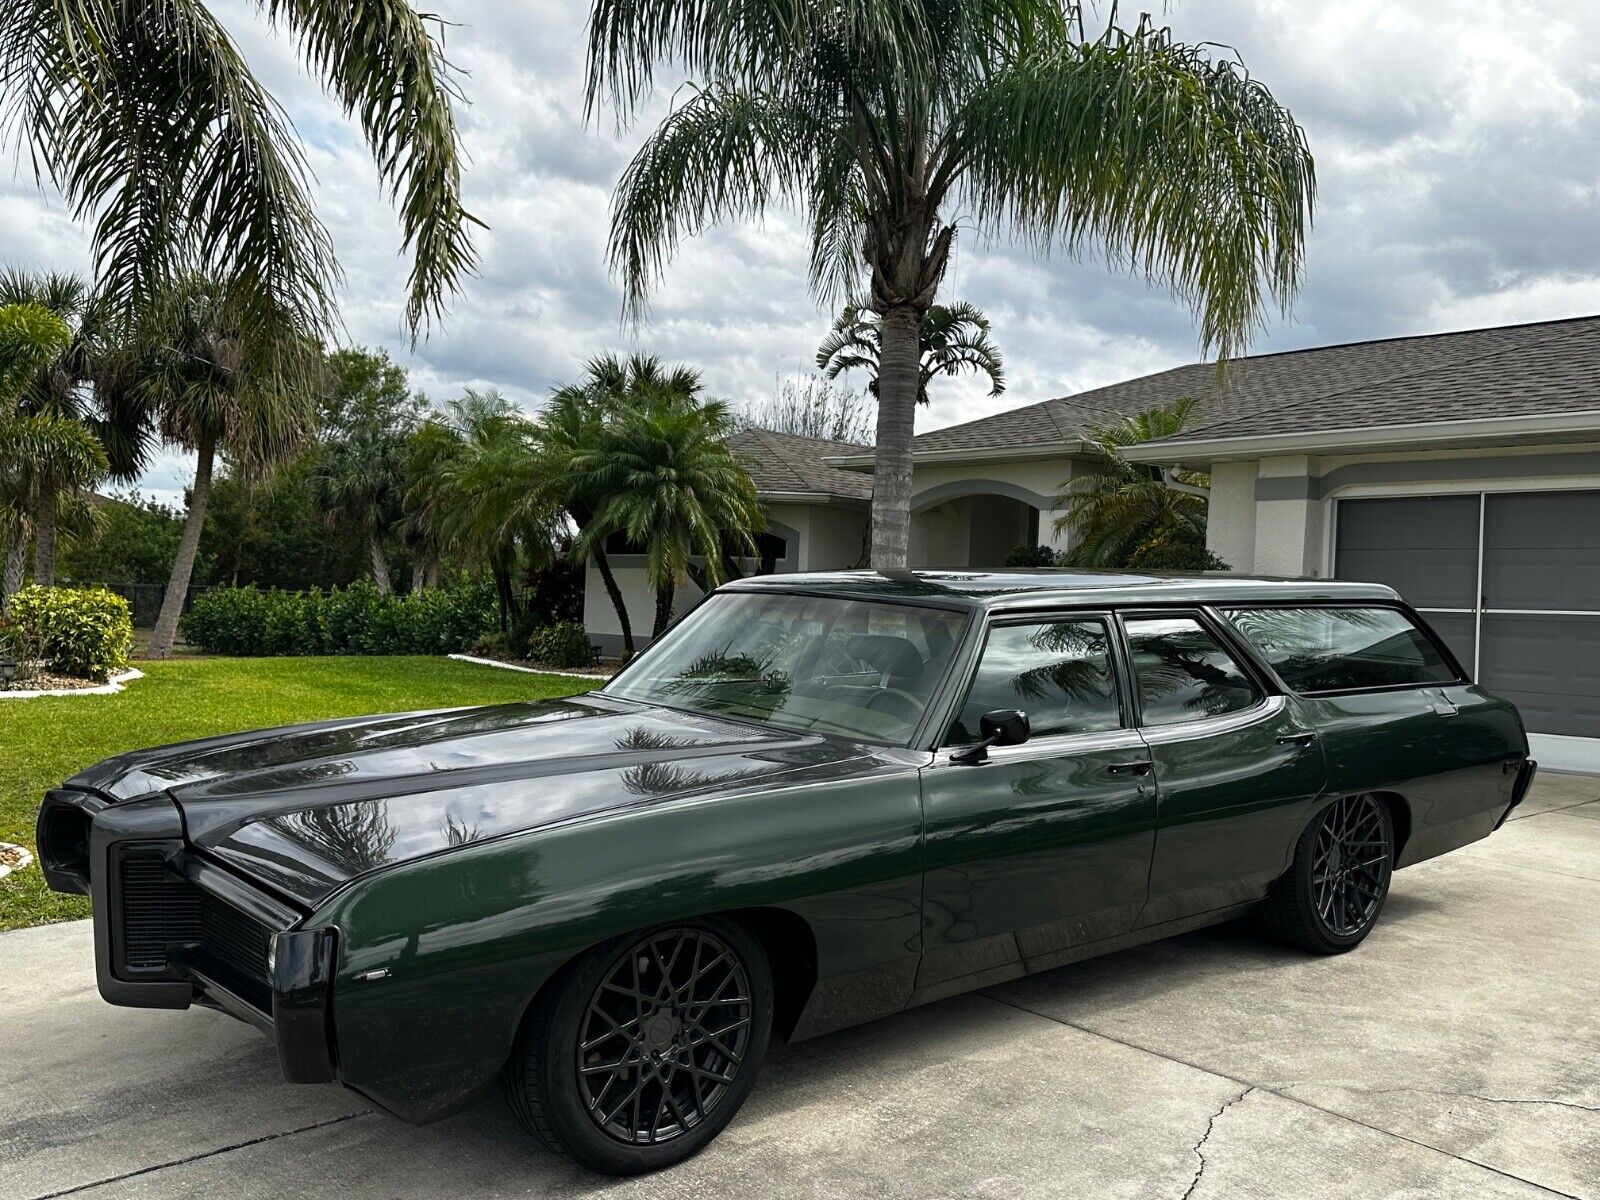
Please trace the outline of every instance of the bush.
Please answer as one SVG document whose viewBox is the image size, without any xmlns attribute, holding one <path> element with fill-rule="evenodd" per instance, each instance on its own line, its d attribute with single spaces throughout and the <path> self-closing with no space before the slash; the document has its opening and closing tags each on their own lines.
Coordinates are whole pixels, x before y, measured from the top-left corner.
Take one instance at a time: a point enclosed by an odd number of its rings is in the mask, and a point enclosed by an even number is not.
<svg viewBox="0 0 1600 1200">
<path fill-rule="evenodd" d="M 534 629 L 529 633 L 522 655 L 534 663 L 557 668 L 585 668 L 594 666 L 599 660 L 598 647 L 591 643 L 581 623 L 574 621 L 562 621 Z"/>
<path fill-rule="evenodd" d="M 127 666 L 132 637 L 132 622 L 127 601 L 103 588 L 49 588 L 35 585 L 23 588 L 10 598 L 7 616 L 0 626 L 5 652 L 22 660 L 41 659 L 49 672 L 103 682 L 111 673 Z"/>
<path fill-rule="evenodd" d="M 496 611 L 493 587 L 481 583 L 448 589 L 429 589 L 403 596 L 380 594 L 371 582 L 362 580 L 342 589 L 295 591 L 260 590 L 254 587 L 209 589 L 197 596 L 182 624 L 183 638 L 206 653 L 246 656 L 440 654 L 460 652 L 474 645 L 494 624 Z"/>
<path fill-rule="evenodd" d="M 1023 546 L 1019 545 L 1007 553 L 1003 564 L 1008 567 L 1029 568 L 1046 568 L 1060 565 L 1056 552 L 1049 546 Z"/>
</svg>

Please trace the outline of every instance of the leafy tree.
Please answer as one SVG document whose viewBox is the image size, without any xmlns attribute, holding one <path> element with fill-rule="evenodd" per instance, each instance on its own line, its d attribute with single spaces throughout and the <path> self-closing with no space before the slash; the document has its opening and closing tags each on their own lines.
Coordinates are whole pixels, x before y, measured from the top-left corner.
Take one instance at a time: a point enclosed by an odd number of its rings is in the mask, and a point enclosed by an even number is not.
<svg viewBox="0 0 1600 1200">
<path fill-rule="evenodd" d="M 370 554 L 364 538 L 351 529 L 326 525 L 310 479 L 317 455 L 313 450 L 265 477 L 227 469 L 213 482 L 193 580 L 295 590 L 348 585 L 370 570 Z"/>
<path fill-rule="evenodd" d="M 0 117 L 27 143 L 33 168 L 61 188 L 77 215 L 92 221 L 96 271 L 106 301 L 124 317 L 155 301 L 177 277 L 196 268 L 233 281 L 239 321 L 277 323 L 283 313 L 312 330 L 327 324 L 338 271 L 329 241 L 310 204 L 303 155 L 284 114 L 259 83 L 204 0 L 0 0 Z M 293 37 L 305 64 L 363 130 L 383 180 L 399 203 L 402 234 L 413 255 L 407 315 L 412 329 L 437 312 L 474 260 L 460 191 L 461 152 L 452 109 L 454 89 L 434 24 L 403 0 L 337 3 L 327 0 L 256 0 L 269 22 Z"/>
<path fill-rule="evenodd" d="M 100 506 L 101 528 L 97 536 L 63 548 L 61 571 L 76 583 L 117 583 L 156 584 L 168 579 L 177 551 L 183 525 L 182 512 L 136 491 L 112 497 Z M 195 577 L 204 580 L 208 572 L 208 555 L 203 554 L 196 564 Z"/>
<path fill-rule="evenodd" d="M 965 301 L 948 306 L 937 304 L 930 306 L 919 327 L 919 363 L 917 404 L 928 404 L 928 384 L 939 375 L 953 376 L 967 370 L 987 377 L 991 385 L 990 395 L 999 395 L 1006 389 L 1002 355 L 989 337 L 990 325 L 982 311 Z M 878 315 L 857 305 L 847 305 L 818 349 L 816 363 L 830 381 L 847 371 L 862 370 L 869 373 L 868 391 L 878 398 L 883 329 Z"/>
<path fill-rule="evenodd" d="M 871 414 L 863 397 L 815 376 L 779 380 L 773 396 L 735 415 L 739 423 L 751 427 L 825 440 L 863 445 L 870 444 L 873 434 Z"/>
<path fill-rule="evenodd" d="M 725 443 L 734 426 L 723 402 L 660 395 L 637 405 L 618 410 L 604 422 L 594 443 L 574 455 L 571 463 L 583 487 L 596 498 L 596 509 L 577 540 L 578 552 L 588 554 L 619 533 L 644 554 L 647 574 L 657 593 L 653 636 L 659 636 L 671 619 L 676 588 L 688 577 L 692 556 L 703 558 L 705 579 L 713 586 L 721 582 L 723 557 L 727 552 L 755 553 L 755 533 L 766 525 L 753 482 Z"/>
<path fill-rule="evenodd" d="M 1147 20 L 1089 35 L 1079 4 L 1057 0 L 854 0 L 799 5 L 778 0 L 593 0 L 589 30 L 587 97 L 591 112 L 604 103 L 626 121 L 654 99 L 657 63 L 685 69 L 701 82 L 647 139 L 621 178 L 613 202 L 610 255 L 635 318 L 680 240 L 724 219 L 760 218 L 772 204 L 798 204 L 811 221 L 811 285 L 826 304 L 856 297 L 879 318 L 881 343 L 871 561 L 878 567 L 903 567 L 908 544 L 912 430 L 919 379 L 920 327 L 936 297 L 956 235 L 955 214 L 983 237 L 1010 232 L 1031 246 L 1079 251 L 1096 241 L 1109 261 L 1170 287 L 1197 312 L 1204 346 L 1235 353 L 1272 299 L 1286 305 L 1297 288 L 1314 187 L 1311 158 L 1301 128 L 1233 56 L 1182 43 Z"/>
<path fill-rule="evenodd" d="M 129 405 L 145 408 L 163 439 L 197 453 L 196 474 L 189 495 L 185 523 L 157 623 L 147 653 L 153 659 L 170 655 L 193 572 L 218 453 L 226 453 L 236 469 L 247 474 L 282 465 L 304 444 L 313 425 L 322 378 L 320 355 L 292 312 L 280 310 L 274 319 L 252 308 L 253 298 L 230 283 L 188 275 L 163 294 L 143 315 L 115 373 Z"/>
<path fill-rule="evenodd" d="M 1170 406 L 1137 413 L 1112 426 L 1090 428 L 1090 444 L 1097 459 L 1098 472 L 1071 480 L 1054 501 L 1063 514 L 1056 522 L 1056 530 L 1072 529 L 1075 541 L 1064 556 L 1063 566 L 1184 570 L 1227 569 L 1227 565 L 1206 548 L 1208 476 L 1131 462 L 1120 454 L 1124 447 L 1179 432 L 1185 423 L 1194 402 L 1185 397 Z"/>
</svg>

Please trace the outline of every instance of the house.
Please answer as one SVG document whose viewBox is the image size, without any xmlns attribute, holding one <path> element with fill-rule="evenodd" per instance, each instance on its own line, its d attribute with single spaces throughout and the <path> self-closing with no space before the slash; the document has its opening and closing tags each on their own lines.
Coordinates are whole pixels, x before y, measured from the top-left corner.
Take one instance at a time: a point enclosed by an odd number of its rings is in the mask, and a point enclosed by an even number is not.
<svg viewBox="0 0 1600 1200">
<path fill-rule="evenodd" d="M 1388 339 L 1243 358 L 1220 378 L 1214 364 L 1194 364 L 919 435 L 914 444 L 910 565 L 961 568 L 997 567 L 1017 545 L 1066 545 L 1055 529 L 1056 497 L 1067 480 L 1095 469 L 1089 428 L 1188 396 L 1197 402 L 1183 433 L 1129 450 L 1132 459 L 1212 473 L 1208 543 L 1233 570 L 1255 574 L 1363 579 L 1391 583 L 1426 615 L 1475 679 L 1519 703 L 1543 764 L 1600 773 L 1600 316 L 1452 333 Z M 846 567 L 861 562 L 872 464 L 870 449 L 748 434 L 758 484 L 786 550 L 773 569 Z M 808 537 L 819 516 L 833 536 Z"/>
</svg>

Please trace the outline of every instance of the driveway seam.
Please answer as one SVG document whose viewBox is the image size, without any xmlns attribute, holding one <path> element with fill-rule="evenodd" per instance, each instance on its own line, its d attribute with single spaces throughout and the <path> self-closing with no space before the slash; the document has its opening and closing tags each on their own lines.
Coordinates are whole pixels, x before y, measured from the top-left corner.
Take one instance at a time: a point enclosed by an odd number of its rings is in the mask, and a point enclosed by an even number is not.
<svg viewBox="0 0 1600 1200">
<path fill-rule="evenodd" d="M 1581 801 L 1568 805 L 1531 812 L 1516 814 L 1507 819 L 1508 824 L 1517 821 L 1530 819 L 1563 812 L 1593 804 L 1600 803 L 1600 796 L 1587 800 Z"/>
<path fill-rule="evenodd" d="M 91 1181 L 34 1197 L 33 1200 L 53 1200 L 158 1172 L 174 1167 L 201 1161 L 250 1147 L 343 1123 L 371 1114 L 369 1109 L 287 1130 L 271 1133 L 167 1162 L 155 1164 L 106 1178 Z"/>
<path fill-rule="evenodd" d="M 978 994 L 996 1003 L 1111 1042 L 1236 1084 L 1246 1090 L 1223 1106 L 1224 1111 L 1253 1091 L 1260 1091 L 1369 1130 L 1434 1152 L 1566 1200 L 1586 1200 L 1586 1198 L 1541 1184 L 1511 1172 L 1365 1121 L 1287 1093 L 1274 1086 L 1250 1081 L 1187 1059 L 1116 1037 L 1000 997 L 982 989 Z M 1198 1180 L 1198 1175 L 1185 1196 L 1189 1196 Z"/>
</svg>

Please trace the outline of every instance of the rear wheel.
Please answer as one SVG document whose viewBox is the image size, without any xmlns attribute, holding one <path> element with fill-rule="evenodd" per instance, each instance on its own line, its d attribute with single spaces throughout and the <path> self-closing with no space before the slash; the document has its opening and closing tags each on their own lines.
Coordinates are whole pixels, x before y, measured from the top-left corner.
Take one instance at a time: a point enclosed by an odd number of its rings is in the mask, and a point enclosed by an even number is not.
<svg viewBox="0 0 1600 1200">
<path fill-rule="evenodd" d="M 732 1119 L 751 1088 L 770 1037 L 773 1005 L 770 970 L 758 943 L 739 924 L 710 918 L 615 940 L 585 953 L 531 1011 L 506 1074 L 510 1106 L 527 1129 L 547 1145 L 596 1170 L 625 1176 L 667 1167 L 698 1152 Z"/>
<path fill-rule="evenodd" d="M 1303 833 L 1297 845 L 1294 863 L 1262 907 L 1268 928 L 1286 940 L 1319 953 L 1339 953 L 1353 948 L 1365 938 L 1378 919 L 1386 898 L 1393 867 L 1393 829 L 1387 807 L 1373 795 L 1362 794 L 1339 799 L 1322 810 Z"/>
</svg>

